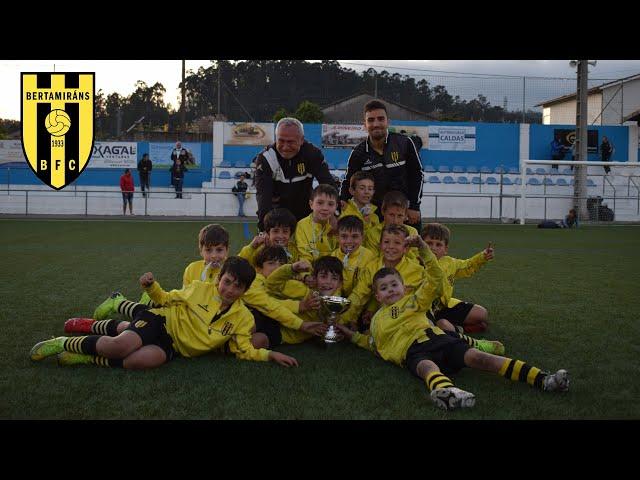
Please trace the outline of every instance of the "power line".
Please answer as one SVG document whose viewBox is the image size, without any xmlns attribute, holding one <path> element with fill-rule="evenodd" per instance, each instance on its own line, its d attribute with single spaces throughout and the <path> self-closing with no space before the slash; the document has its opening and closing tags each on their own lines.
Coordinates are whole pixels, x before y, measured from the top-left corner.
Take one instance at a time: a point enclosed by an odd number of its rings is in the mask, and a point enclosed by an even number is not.
<svg viewBox="0 0 640 480">
<path fill-rule="evenodd" d="M 466 77 L 449 77 L 443 76 L 443 78 L 500 78 L 521 79 L 524 77 L 534 79 L 545 79 L 566 80 L 575 81 L 575 78 L 569 77 L 550 77 L 538 76 L 518 75 L 520 76 L 501 74 L 489 74 L 466 72 L 445 71 L 439 70 L 419 68 L 415 68 L 392 66 L 386 65 L 345 62 L 339 61 L 340 64 L 382 68 L 388 69 L 427 72 L 443 73 L 450 74 L 463 75 Z M 607 81 L 616 79 L 600 78 L 591 78 L 591 80 L 602 80 Z M 422 77 L 435 76 L 433 75 L 425 75 L 415 74 L 414 77 Z"/>
</svg>

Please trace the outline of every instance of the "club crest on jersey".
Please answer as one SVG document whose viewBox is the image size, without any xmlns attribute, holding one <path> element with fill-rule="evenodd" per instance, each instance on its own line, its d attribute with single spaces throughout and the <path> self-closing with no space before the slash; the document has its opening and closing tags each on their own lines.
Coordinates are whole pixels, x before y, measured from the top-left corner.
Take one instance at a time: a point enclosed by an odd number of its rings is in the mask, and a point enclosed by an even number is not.
<svg viewBox="0 0 640 480">
<path fill-rule="evenodd" d="M 391 316 L 393 319 L 397 319 L 399 315 L 399 307 L 395 306 L 394 305 L 391 309 Z"/>
<path fill-rule="evenodd" d="M 395 162 L 398 162 L 399 158 L 399 152 L 393 151 L 390 155 L 392 160 Z"/>
<path fill-rule="evenodd" d="M 93 149 L 94 137 L 94 105 L 95 73 L 39 73 L 21 73 L 21 103 L 22 147 L 29 166 L 38 178 L 45 184 L 56 190 L 61 190 L 78 178 L 88 164 Z"/>
<path fill-rule="evenodd" d="M 306 170 L 305 169 L 305 164 L 303 163 L 298 163 L 297 166 L 297 171 L 300 175 L 304 175 Z"/>
<path fill-rule="evenodd" d="M 136 328 L 143 328 L 147 323 L 146 321 L 140 320 L 138 321 L 136 321 L 134 325 L 135 325 Z"/>
</svg>

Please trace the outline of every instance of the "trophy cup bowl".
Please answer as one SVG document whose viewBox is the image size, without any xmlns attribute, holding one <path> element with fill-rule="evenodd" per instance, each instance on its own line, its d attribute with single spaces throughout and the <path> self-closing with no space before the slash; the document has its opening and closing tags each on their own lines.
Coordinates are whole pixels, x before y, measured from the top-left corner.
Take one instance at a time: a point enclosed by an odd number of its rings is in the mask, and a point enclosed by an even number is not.
<svg viewBox="0 0 640 480">
<path fill-rule="evenodd" d="M 338 316 L 349 308 L 351 301 L 346 298 L 338 296 L 320 296 L 322 308 L 328 313 L 328 315 L 325 320 L 329 327 L 324 337 L 325 344 L 332 344 L 338 342 L 342 336 L 338 330 L 334 326 L 337 322 Z"/>
</svg>

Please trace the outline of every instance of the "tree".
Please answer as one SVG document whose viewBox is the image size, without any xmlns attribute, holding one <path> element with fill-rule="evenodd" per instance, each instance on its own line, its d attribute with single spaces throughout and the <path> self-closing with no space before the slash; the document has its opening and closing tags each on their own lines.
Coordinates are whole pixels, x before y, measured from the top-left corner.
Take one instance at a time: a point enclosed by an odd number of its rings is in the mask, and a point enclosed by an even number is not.
<svg viewBox="0 0 640 480">
<path fill-rule="evenodd" d="M 290 115 L 284 108 L 280 108 L 273 116 L 273 122 L 276 123 L 283 118 L 291 116 Z"/>
<path fill-rule="evenodd" d="M 320 108 L 317 104 L 304 100 L 306 101 L 301 102 L 293 116 L 299 120 L 304 123 L 321 123 L 324 115 Z"/>
</svg>

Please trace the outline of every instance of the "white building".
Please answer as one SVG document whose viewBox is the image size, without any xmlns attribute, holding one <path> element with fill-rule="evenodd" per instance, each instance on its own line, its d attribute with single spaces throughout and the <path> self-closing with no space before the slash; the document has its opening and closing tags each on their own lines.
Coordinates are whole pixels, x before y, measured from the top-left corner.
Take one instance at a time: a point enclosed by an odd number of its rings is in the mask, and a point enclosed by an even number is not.
<svg viewBox="0 0 640 480">
<path fill-rule="evenodd" d="M 588 90 L 587 109 L 587 124 L 592 125 L 622 125 L 635 112 L 640 108 L 640 73 L 609 82 Z M 543 124 L 575 124 L 577 95 L 573 93 L 546 101 L 536 105 L 543 107 Z"/>
</svg>

